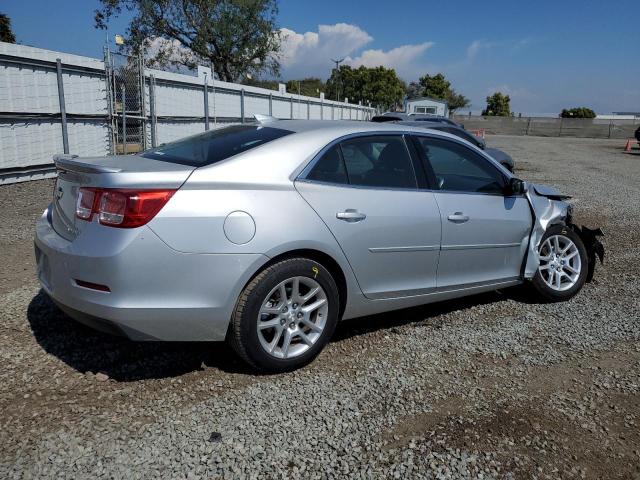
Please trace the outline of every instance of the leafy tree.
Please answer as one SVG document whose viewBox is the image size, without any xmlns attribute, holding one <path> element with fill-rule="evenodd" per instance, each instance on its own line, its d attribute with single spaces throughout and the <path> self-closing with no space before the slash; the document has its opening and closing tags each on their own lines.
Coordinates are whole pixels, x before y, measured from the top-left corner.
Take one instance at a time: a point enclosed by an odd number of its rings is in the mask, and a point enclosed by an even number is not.
<svg viewBox="0 0 640 480">
<path fill-rule="evenodd" d="M 326 92 L 326 85 L 320 78 L 310 77 L 300 80 L 289 80 L 286 84 L 287 92 L 296 94 L 300 91 L 301 96 L 302 95 L 313 97 L 319 97 L 321 92 Z"/>
<path fill-rule="evenodd" d="M 363 66 L 356 68 L 343 64 L 338 70 L 334 69 L 326 85 L 326 90 L 332 98 L 336 98 L 335 92 L 339 90 L 339 99 L 348 98 L 350 102 L 357 103 L 361 100 L 364 105 L 368 102 L 375 106 L 379 106 L 385 109 L 392 109 L 401 104 L 404 96 L 406 87 L 404 83 L 397 75 L 394 69 L 388 69 L 382 66 L 370 68 Z"/>
<path fill-rule="evenodd" d="M 512 114 L 510 108 L 510 99 L 509 95 L 504 94 L 500 92 L 496 92 L 492 95 L 486 97 L 487 105 L 486 109 L 482 111 L 482 116 L 511 116 Z"/>
<path fill-rule="evenodd" d="M 10 18 L 5 14 L 0 13 L 0 41 L 10 43 L 16 43 L 16 39 L 14 34 L 12 30 Z"/>
<path fill-rule="evenodd" d="M 466 107 L 470 105 L 470 100 L 466 97 L 458 93 L 451 87 L 451 83 L 447 80 L 443 74 L 439 73 L 435 75 L 424 75 L 417 82 L 411 82 L 408 88 L 407 95 L 411 98 L 423 96 L 447 101 L 449 110 L 453 113 L 455 110 Z"/>
<path fill-rule="evenodd" d="M 182 65 L 192 68 L 201 63 L 210 63 L 218 77 L 222 80 L 231 82 L 240 80 L 248 74 L 257 75 L 261 73 L 278 76 L 279 66 L 276 56 L 280 48 L 280 35 L 276 26 L 277 0 L 100 0 L 101 6 L 95 13 L 95 27 L 106 29 L 109 19 L 120 15 L 124 10 L 133 14 L 126 35 L 126 46 L 135 52 L 144 47 L 152 56 L 150 63 L 158 65 Z"/>
<path fill-rule="evenodd" d="M 596 118 L 596 113 L 592 109 L 585 107 L 577 107 L 569 109 L 563 109 L 559 117 L 566 118 Z"/>
</svg>

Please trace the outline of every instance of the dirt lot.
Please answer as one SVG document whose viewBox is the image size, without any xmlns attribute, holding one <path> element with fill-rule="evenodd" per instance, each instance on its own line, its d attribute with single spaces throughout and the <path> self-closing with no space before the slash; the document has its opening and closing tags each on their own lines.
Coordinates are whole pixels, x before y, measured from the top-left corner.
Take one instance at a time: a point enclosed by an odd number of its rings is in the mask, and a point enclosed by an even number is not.
<svg viewBox="0 0 640 480">
<path fill-rule="evenodd" d="M 256 376 L 237 361 L 223 344 L 137 344 L 91 331 L 67 318 L 40 292 L 33 271 L 32 226 L 51 198 L 51 180 L 0 187 L 0 378 L 0 478 L 170 477 L 175 478 L 339 478 L 640 478 L 640 302 L 638 298 L 640 266 L 640 155 L 622 154 L 620 141 L 494 136 L 487 143 L 510 152 L 516 161 L 516 172 L 522 179 L 554 185 L 573 196 L 579 222 L 605 229 L 607 257 L 592 283 L 570 302 L 552 305 L 532 304 L 516 289 L 341 323 L 335 339 L 312 365 L 301 371 L 279 376 Z"/>
</svg>

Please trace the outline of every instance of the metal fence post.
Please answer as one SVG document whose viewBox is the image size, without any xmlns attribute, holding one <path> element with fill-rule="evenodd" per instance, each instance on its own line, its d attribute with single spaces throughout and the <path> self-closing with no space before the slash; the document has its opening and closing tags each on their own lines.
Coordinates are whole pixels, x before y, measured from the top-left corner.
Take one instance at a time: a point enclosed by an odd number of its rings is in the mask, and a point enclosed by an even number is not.
<svg viewBox="0 0 640 480">
<path fill-rule="evenodd" d="M 209 116 L 208 93 L 208 82 L 207 75 L 205 72 L 204 79 L 204 108 L 205 128 L 206 132 L 210 129 L 209 120 Z"/>
<path fill-rule="evenodd" d="M 310 117 L 310 100 L 307 100 L 307 118 L 309 121 Z"/>
<path fill-rule="evenodd" d="M 240 93 L 241 99 L 241 106 L 240 104 L 241 110 L 241 123 L 244 123 L 245 121 L 245 90 L 243 89 L 242 88 Z"/>
<path fill-rule="evenodd" d="M 611 138 L 613 123 L 613 119 L 610 119 L 608 132 L 608 136 L 609 140 Z M 634 123 L 635 125 L 635 120 Z"/>
<path fill-rule="evenodd" d="M 149 93 L 150 105 L 151 127 L 151 145 L 154 149 L 157 145 L 157 121 L 155 105 L 155 77 L 152 75 L 150 75 L 149 80 Z"/>
<path fill-rule="evenodd" d="M 124 82 L 121 87 L 122 93 L 122 118 L 123 140 L 123 154 L 127 155 L 127 137 L 126 114 L 126 87 Z"/>
<path fill-rule="evenodd" d="M 212 73 L 212 87 L 213 107 L 213 111 L 214 125 L 217 125 L 217 120 L 216 101 L 216 96 L 215 79 L 215 75 L 216 74 Z"/>
<path fill-rule="evenodd" d="M 290 97 L 290 118 L 293 119 L 293 97 Z"/>
<path fill-rule="evenodd" d="M 270 92 L 269 97 L 269 116 L 272 116 L 273 114 L 273 96 Z"/>
<path fill-rule="evenodd" d="M 57 83 L 58 94 L 59 100 L 59 104 L 61 119 L 62 134 L 63 146 L 63 152 L 68 155 L 69 151 L 68 134 L 67 124 L 66 111 L 63 82 L 61 60 L 59 57 L 56 61 Z"/>
<path fill-rule="evenodd" d="M 320 119 L 323 120 L 324 114 L 324 102 L 322 98 L 321 97 L 320 104 Z"/>
<path fill-rule="evenodd" d="M 525 135 L 528 136 L 530 131 L 531 121 L 532 120 L 531 117 L 528 117 L 527 125 Z"/>
<path fill-rule="evenodd" d="M 109 153 L 114 154 L 116 139 L 115 141 L 114 127 L 113 120 L 114 122 L 113 107 L 115 102 L 113 100 L 114 92 L 112 92 L 111 79 L 111 61 L 109 49 L 105 45 L 104 50 L 105 78 L 106 97 L 107 102 L 108 120 L 107 124 L 109 129 Z"/>
<path fill-rule="evenodd" d="M 560 118 L 559 134 L 558 135 L 560 138 L 562 135 L 563 119 L 564 118 Z"/>
<path fill-rule="evenodd" d="M 139 87 L 140 97 L 139 105 L 140 113 L 139 127 L 140 135 L 140 141 L 142 149 L 146 149 L 147 138 L 146 135 L 146 100 L 145 83 L 144 60 L 143 53 L 139 51 L 138 58 Z"/>
</svg>

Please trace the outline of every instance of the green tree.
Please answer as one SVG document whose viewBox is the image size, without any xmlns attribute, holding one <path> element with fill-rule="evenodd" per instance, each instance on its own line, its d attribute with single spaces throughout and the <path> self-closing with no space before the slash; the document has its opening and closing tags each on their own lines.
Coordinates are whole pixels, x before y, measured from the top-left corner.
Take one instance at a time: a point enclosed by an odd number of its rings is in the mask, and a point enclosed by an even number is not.
<svg viewBox="0 0 640 480">
<path fill-rule="evenodd" d="M 496 92 L 492 95 L 486 97 L 487 106 L 485 110 L 481 111 L 483 116 L 510 116 L 512 115 L 510 107 L 510 99 L 509 95 L 504 94 L 500 92 Z"/>
<path fill-rule="evenodd" d="M 0 13 L 0 41 L 10 43 L 16 43 L 16 39 L 11 26 L 11 20 L 6 14 Z"/>
<path fill-rule="evenodd" d="M 326 90 L 331 98 L 342 99 L 347 97 L 351 103 L 362 102 L 365 106 L 369 101 L 374 106 L 379 106 L 387 110 L 393 109 L 401 104 L 405 94 L 406 85 L 397 75 L 394 69 L 388 69 L 382 66 L 370 68 L 363 66 L 355 68 L 343 65 L 338 70 L 334 69 L 326 85 Z M 340 91 L 339 96 L 336 98 L 336 91 Z"/>
<path fill-rule="evenodd" d="M 596 113 L 592 109 L 585 107 L 577 107 L 569 109 L 563 109 L 559 117 L 566 118 L 596 118 Z"/>
<path fill-rule="evenodd" d="M 257 76 L 262 73 L 277 76 L 279 72 L 279 64 L 277 60 L 281 39 L 276 24 L 277 0 L 100 0 L 101 6 L 95 13 L 95 27 L 105 29 L 110 18 L 115 17 L 126 11 L 132 16 L 126 34 L 126 46 L 136 53 L 142 47 L 151 55 L 150 62 L 157 65 L 182 65 L 192 68 L 201 63 L 210 64 L 220 80 L 235 82 L 250 74 Z"/>
<path fill-rule="evenodd" d="M 326 85 L 320 78 L 310 77 L 300 80 L 290 80 L 286 82 L 286 92 L 298 94 L 299 90 L 301 95 L 313 97 L 319 97 L 321 92 L 326 92 Z"/>
<path fill-rule="evenodd" d="M 459 109 L 470 105 L 470 100 L 466 97 L 458 93 L 451 87 L 451 83 L 447 80 L 443 74 L 439 73 L 435 75 L 424 75 L 416 82 L 411 82 L 407 90 L 407 95 L 411 98 L 423 96 L 447 101 L 449 110 L 452 113 Z"/>
</svg>

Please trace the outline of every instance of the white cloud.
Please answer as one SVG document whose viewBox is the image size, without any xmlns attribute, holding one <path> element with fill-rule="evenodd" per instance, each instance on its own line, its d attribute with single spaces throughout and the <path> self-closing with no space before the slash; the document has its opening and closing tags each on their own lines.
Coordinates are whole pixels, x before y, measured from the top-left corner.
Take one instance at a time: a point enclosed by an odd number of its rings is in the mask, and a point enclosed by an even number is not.
<svg viewBox="0 0 640 480">
<path fill-rule="evenodd" d="M 146 38 L 144 52 L 146 60 L 151 60 L 157 57 L 161 57 L 168 62 L 179 62 L 186 59 L 193 61 L 197 61 L 196 55 L 189 49 L 183 46 L 181 42 L 177 40 L 171 40 L 160 37 Z"/>
<path fill-rule="evenodd" d="M 354 53 L 373 40 L 369 34 L 357 26 L 343 23 L 332 25 L 320 25 L 317 32 L 298 33 L 286 28 L 281 28 L 282 40 L 282 46 L 279 58 L 285 78 L 300 76 L 317 76 L 326 77 L 331 68 L 331 60 L 344 58 Z"/>
<path fill-rule="evenodd" d="M 467 49 L 467 59 L 472 60 L 479 54 L 481 50 L 487 50 L 494 47 L 498 45 L 498 44 L 494 42 L 490 42 L 482 40 L 474 40 Z"/>
<path fill-rule="evenodd" d="M 334 25 L 319 25 L 317 32 L 298 33 L 286 28 L 282 28 L 281 32 L 283 36 L 282 49 L 279 60 L 281 64 L 283 78 L 293 78 L 309 76 L 317 76 L 324 79 L 328 77 L 333 66 L 332 59 L 344 59 L 344 63 L 356 67 L 363 65 L 369 67 L 382 65 L 388 68 L 395 68 L 399 75 L 408 80 L 425 73 L 425 68 L 420 59 L 434 42 L 427 42 L 411 45 L 403 45 L 386 51 L 379 49 L 370 49 L 362 51 L 363 47 L 373 41 L 372 37 L 358 26 L 344 23 L 339 23 Z"/>
<path fill-rule="evenodd" d="M 412 79 L 418 75 L 425 73 L 419 60 L 426 51 L 434 45 L 433 41 L 414 45 L 405 45 L 386 51 L 378 49 L 372 49 L 363 51 L 360 55 L 355 58 L 347 58 L 344 62 L 355 67 L 363 65 L 367 67 L 376 67 L 381 65 L 390 68 L 394 68 L 400 76 L 408 79 Z"/>
</svg>

